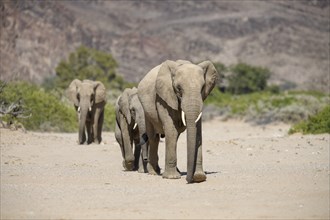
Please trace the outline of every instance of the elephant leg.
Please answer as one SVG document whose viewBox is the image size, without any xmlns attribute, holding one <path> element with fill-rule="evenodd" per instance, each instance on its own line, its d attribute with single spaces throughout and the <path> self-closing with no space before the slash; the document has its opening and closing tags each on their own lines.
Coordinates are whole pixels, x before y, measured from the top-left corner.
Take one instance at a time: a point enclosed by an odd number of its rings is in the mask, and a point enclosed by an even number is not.
<svg viewBox="0 0 330 220">
<path fill-rule="evenodd" d="M 142 147 L 146 147 L 147 143 L 140 144 L 144 141 L 140 140 L 144 138 L 140 138 L 140 134 L 138 130 L 138 132 L 134 132 L 134 141 L 135 149 L 134 147 L 135 166 L 135 170 L 138 170 L 139 173 L 147 173 L 147 161 L 145 161 L 143 156 L 144 156 Z"/>
<path fill-rule="evenodd" d="M 144 150 L 142 150 L 143 146 L 141 146 L 141 152 L 139 162 L 139 167 L 138 172 L 141 173 L 148 173 L 147 164 L 149 163 L 145 160 L 144 155 L 142 151 Z M 148 145 L 149 144 L 145 143 L 147 151 L 148 151 Z M 158 169 L 160 173 L 160 168 L 158 167 L 157 166 L 157 171 Z"/>
<path fill-rule="evenodd" d="M 158 134 L 155 134 L 154 137 L 150 138 L 149 141 L 149 161 L 147 167 L 148 173 L 151 174 L 156 175 L 160 174 L 160 168 L 158 164 L 158 160 L 159 160 L 158 156 L 158 152 L 159 138 Z"/>
<path fill-rule="evenodd" d="M 96 136 L 99 143 L 103 142 L 102 141 L 102 135 L 101 137 L 103 125 L 104 119 L 104 110 L 102 110 L 99 117 L 98 123 L 97 132 Z"/>
<path fill-rule="evenodd" d="M 86 124 L 87 138 L 87 144 L 89 144 L 93 142 L 93 136 L 92 125 L 90 120 L 86 120 Z"/>
<path fill-rule="evenodd" d="M 84 130 L 82 134 L 82 139 L 81 144 L 87 144 L 86 139 L 86 134 Z"/>
<path fill-rule="evenodd" d="M 162 175 L 163 178 L 173 179 L 177 179 L 181 178 L 181 174 L 178 172 L 177 165 L 177 141 L 179 137 L 179 134 L 172 123 L 166 123 L 164 127 L 166 136 L 165 137 L 165 143 L 166 147 L 165 154 L 165 170 L 163 174 Z M 168 121 L 172 121 L 169 118 Z"/>
<path fill-rule="evenodd" d="M 93 119 L 93 133 L 94 143 L 99 144 L 100 142 L 98 131 L 99 127 L 99 120 L 102 114 L 101 115 L 101 110 L 100 108 L 96 108 L 93 117 L 92 115 Z"/>
<path fill-rule="evenodd" d="M 148 163 L 144 161 L 143 160 L 142 154 L 141 156 L 140 154 L 139 165 L 138 172 L 141 173 L 148 173 L 147 165 Z M 159 170 L 160 170 L 159 166 L 158 169 Z"/>
<path fill-rule="evenodd" d="M 136 144 L 135 142 L 135 146 L 138 146 L 139 150 L 139 154 L 137 155 L 138 161 L 138 172 L 141 173 L 146 173 L 148 172 L 147 168 L 147 164 L 148 162 L 144 160 L 142 149 L 142 145 L 140 145 L 141 141 L 139 140 Z M 146 145 L 148 144 L 146 143 L 145 143 Z"/>
<path fill-rule="evenodd" d="M 206 180 L 206 176 L 203 170 L 203 166 L 202 151 L 202 120 L 199 120 L 196 125 L 197 127 L 197 136 L 198 141 L 196 141 L 197 152 L 196 165 L 196 169 L 193 178 L 194 182 L 201 182 Z"/>
<path fill-rule="evenodd" d="M 138 170 L 139 169 L 139 165 L 141 150 L 141 146 L 139 144 L 139 140 L 135 138 L 134 139 L 134 159 L 135 157 L 134 162 L 134 170 Z"/>
<path fill-rule="evenodd" d="M 147 173 L 147 162 L 143 161 L 143 158 L 142 147 L 139 132 L 136 132 L 134 135 L 134 146 L 135 144 L 134 153 L 135 160 L 134 162 L 135 170 L 138 170 L 139 173 Z"/>
<path fill-rule="evenodd" d="M 124 147 L 123 142 L 122 133 L 118 124 L 117 120 L 116 119 L 115 134 L 115 138 L 117 141 L 120 147 L 123 159 L 125 157 L 124 152 Z"/>
<path fill-rule="evenodd" d="M 160 174 L 160 168 L 158 164 L 158 159 L 159 161 L 158 154 L 159 136 L 155 131 L 152 124 L 151 123 L 147 123 L 147 134 L 149 138 L 149 146 L 148 155 L 149 161 L 148 159 L 147 169 L 149 174 L 157 175 Z"/>
</svg>

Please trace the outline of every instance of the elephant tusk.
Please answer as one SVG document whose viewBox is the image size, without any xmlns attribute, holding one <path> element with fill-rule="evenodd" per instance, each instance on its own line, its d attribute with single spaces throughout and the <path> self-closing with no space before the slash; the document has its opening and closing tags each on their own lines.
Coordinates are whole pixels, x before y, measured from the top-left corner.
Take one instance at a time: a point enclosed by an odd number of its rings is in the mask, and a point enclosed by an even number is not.
<svg viewBox="0 0 330 220">
<path fill-rule="evenodd" d="M 133 129 L 133 130 L 136 129 L 137 125 L 137 123 L 135 123 Z"/>
<path fill-rule="evenodd" d="M 78 112 L 79 114 L 80 112 L 80 105 L 77 110 Z"/>
<path fill-rule="evenodd" d="M 200 119 L 202 115 L 202 112 L 201 112 L 198 117 L 195 121 L 196 124 Z"/>
<path fill-rule="evenodd" d="M 183 110 L 181 113 L 181 115 L 182 121 L 184 126 L 186 126 L 185 118 L 185 114 Z"/>
<path fill-rule="evenodd" d="M 89 111 L 93 110 L 91 109 L 93 108 L 89 107 Z"/>
</svg>

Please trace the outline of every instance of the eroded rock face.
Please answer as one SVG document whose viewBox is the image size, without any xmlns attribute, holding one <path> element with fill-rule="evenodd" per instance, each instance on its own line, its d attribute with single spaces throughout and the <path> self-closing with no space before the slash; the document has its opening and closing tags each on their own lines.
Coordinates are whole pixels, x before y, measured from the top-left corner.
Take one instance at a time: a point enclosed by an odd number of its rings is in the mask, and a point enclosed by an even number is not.
<svg viewBox="0 0 330 220">
<path fill-rule="evenodd" d="M 82 44 L 92 47 L 97 46 L 97 41 L 93 35 L 98 33 L 98 31 L 90 32 L 87 27 L 83 27 L 76 18 L 74 14 L 64 6 L 54 1 L 46 2 L 38 1 L 19 1 L 17 2 L 9 1 L 5 3 L 1 2 L 1 16 L 3 17 L 1 27 L 1 79 L 7 80 L 20 79 L 41 83 L 47 77 L 55 75 L 55 68 L 60 60 L 66 57 L 70 51 L 73 51 L 78 46 Z"/>
<path fill-rule="evenodd" d="M 9 1 L 1 1 L 1 54 L 0 79 L 7 80 L 17 78 L 40 83 L 46 78 L 55 75 L 55 68 L 60 61 L 81 44 L 111 53 L 120 65 L 118 72 L 131 81 L 139 81 L 149 69 L 166 59 L 187 59 L 196 62 L 207 59 L 223 62 L 228 65 L 241 61 L 270 68 L 273 72 L 272 81 L 278 83 L 293 82 L 301 89 L 314 89 L 326 91 L 329 83 L 328 70 L 328 33 L 329 1 L 271 1 L 239 2 L 207 1 L 202 4 L 198 2 L 173 1 L 167 2 L 157 1 Z"/>
</svg>

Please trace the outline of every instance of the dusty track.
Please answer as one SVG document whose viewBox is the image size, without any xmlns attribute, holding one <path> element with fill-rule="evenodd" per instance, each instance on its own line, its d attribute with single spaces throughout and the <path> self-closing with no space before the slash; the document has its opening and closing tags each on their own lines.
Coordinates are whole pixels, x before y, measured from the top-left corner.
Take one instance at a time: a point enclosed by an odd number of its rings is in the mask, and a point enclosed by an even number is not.
<svg viewBox="0 0 330 220">
<path fill-rule="evenodd" d="M 329 135 L 287 135 L 288 125 L 271 125 L 264 127 L 252 126 L 243 122 L 214 120 L 203 124 L 203 138 L 204 168 L 207 173 L 207 181 L 199 184 L 186 184 L 184 175 L 180 180 L 167 180 L 157 176 L 122 171 L 120 149 L 115 141 L 113 133 L 104 133 L 105 145 L 96 145 L 80 146 L 76 144 L 77 134 L 41 133 L 1 130 L 1 219 L 123 219 L 165 219 L 192 219 L 222 219 L 235 218 L 263 219 L 267 218 L 288 219 L 329 219 Z M 178 165 L 182 172 L 186 172 L 186 159 L 185 134 L 179 139 L 178 154 Z M 160 145 L 160 166 L 164 169 L 164 141 Z"/>
</svg>

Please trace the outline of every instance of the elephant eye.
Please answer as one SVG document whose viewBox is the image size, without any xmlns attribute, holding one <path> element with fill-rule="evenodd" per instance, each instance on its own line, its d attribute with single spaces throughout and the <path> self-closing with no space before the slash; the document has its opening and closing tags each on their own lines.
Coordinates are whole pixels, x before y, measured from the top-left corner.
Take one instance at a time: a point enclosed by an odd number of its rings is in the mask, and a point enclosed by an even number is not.
<svg viewBox="0 0 330 220">
<path fill-rule="evenodd" d="M 181 86 L 179 85 L 175 88 L 177 89 L 177 92 L 181 98 L 182 95 L 182 92 L 183 90 Z"/>
</svg>

